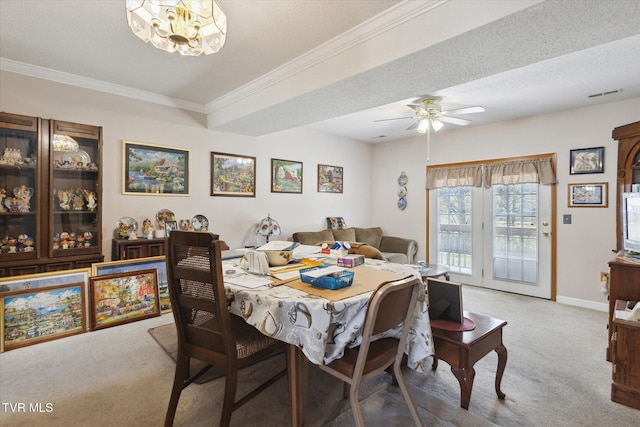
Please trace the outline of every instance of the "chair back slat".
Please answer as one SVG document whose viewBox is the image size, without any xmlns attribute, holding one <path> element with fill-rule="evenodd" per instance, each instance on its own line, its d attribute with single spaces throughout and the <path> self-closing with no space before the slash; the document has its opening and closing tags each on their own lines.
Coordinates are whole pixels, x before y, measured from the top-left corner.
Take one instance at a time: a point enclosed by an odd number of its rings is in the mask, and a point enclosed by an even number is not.
<svg viewBox="0 0 640 427">
<path fill-rule="evenodd" d="M 403 322 L 407 314 L 407 310 L 411 300 L 413 288 L 409 285 L 402 288 L 388 293 L 380 302 L 378 306 L 378 311 L 373 328 L 372 334 L 376 335 L 396 327 Z"/>
<path fill-rule="evenodd" d="M 167 267 L 171 304 L 177 328 L 179 344 L 189 348 L 200 347 L 223 355 L 226 354 L 235 357 L 235 338 L 232 332 L 231 320 L 225 297 L 221 265 L 221 243 L 214 234 L 203 232 L 188 232 L 175 230 L 170 234 L 167 244 Z"/>
</svg>

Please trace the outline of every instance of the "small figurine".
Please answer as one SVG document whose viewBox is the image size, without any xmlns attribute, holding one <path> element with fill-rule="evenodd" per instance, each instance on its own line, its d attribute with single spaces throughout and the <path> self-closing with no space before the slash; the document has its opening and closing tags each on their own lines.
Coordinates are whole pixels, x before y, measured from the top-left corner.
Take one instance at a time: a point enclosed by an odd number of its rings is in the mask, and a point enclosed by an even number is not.
<svg viewBox="0 0 640 427">
<path fill-rule="evenodd" d="M 25 242 L 25 245 L 24 252 L 31 252 L 35 250 L 34 245 L 35 243 L 33 238 L 32 237 L 28 237 Z"/>
<path fill-rule="evenodd" d="M 154 237 L 154 227 L 150 219 L 146 218 L 143 222 L 143 236 L 147 239 L 153 239 Z"/>
<path fill-rule="evenodd" d="M 7 212 L 6 207 L 5 209 L 4 201 L 7 195 L 6 189 L 2 188 L 0 188 L 0 212 Z"/>
<path fill-rule="evenodd" d="M 87 207 L 90 211 L 94 211 L 95 210 L 97 206 L 96 195 L 95 193 L 90 191 L 86 191 L 85 196 L 87 200 Z"/>
<path fill-rule="evenodd" d="M 69 210 L 70 208 L 70 202 L 71 202 L 69 193 L 66 191 L 59 190 L 58 193 L 59 204 L 62 210 Z"/>
</svg>

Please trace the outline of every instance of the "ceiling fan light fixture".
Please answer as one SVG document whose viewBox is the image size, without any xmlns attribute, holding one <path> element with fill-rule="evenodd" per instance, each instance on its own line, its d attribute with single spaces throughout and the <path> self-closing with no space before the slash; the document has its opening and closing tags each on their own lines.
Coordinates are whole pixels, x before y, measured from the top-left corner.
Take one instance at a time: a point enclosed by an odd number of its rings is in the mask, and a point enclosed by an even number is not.
<svg viewBox="0 0 640 427">
<path fill-rule="evenodd" d="M 177 51 L 182 55 L 189 56 L 209 55 L 217 52 L 225 45 L 227 29 L 227 18 L 215 1 L 211 0 L 126 0 L 127 24 L 136 36 L 145 42 L 150 42 L 157 48 L 171 53 Z"/>
<path fill-rule="evenodd" d="M 430 122 L 433 128 L 436 132 L 440 130 L 443 126 L 443 124 L 440 120 L 436 119 Z"/>
<path fill-rule="evenodd" d="M 427 132 L 429 127 L 429 120 L 425 119 L 422 119 L 419 124 L 417 128 L 417 130 L 418 132 L 423 134 Z"/>
</svg>

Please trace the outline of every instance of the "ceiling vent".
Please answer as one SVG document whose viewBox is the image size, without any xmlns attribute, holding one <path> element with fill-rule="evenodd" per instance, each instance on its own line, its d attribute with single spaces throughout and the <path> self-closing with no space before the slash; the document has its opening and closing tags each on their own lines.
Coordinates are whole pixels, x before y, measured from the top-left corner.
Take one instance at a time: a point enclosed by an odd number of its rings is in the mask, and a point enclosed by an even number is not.
<svg viewBox="0 0 640 427">
<path fill-rule="evenodd" d="M 595 98 L 597 97 L 610 95 L 623 92 L 623 89 L 615 89 L 617 90 L 613 90 L 605 92 L 588 95 L 588 98 Z"/>
</svg>

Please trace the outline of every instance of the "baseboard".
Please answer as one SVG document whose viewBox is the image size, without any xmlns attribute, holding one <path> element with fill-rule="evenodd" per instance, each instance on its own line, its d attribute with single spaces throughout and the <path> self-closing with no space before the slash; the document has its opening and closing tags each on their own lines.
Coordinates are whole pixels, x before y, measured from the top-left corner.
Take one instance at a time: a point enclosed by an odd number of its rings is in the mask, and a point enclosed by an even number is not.
<svg viewBox="0 0 640 427">
<path fill-rule="evenodd" d="M 576 306 L 595 310 L 599 311 L 608 312 L 609 307 L 608 303 L 601 303 L 592 301 L 560 296 L 556 296 L 556 302 L 567 305 Z"/>
</svg>

